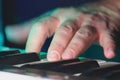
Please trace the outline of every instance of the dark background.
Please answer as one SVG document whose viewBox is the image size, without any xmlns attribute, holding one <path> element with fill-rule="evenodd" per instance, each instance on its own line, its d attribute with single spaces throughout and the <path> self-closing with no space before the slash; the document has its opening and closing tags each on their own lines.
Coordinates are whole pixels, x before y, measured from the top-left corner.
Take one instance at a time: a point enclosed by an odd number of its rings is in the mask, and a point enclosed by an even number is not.
<svg viewBox="0 0 120 80">
<path fill-rule="evenodd" d="M 3 4 L 4 16 L 5 14 L 4 18 L 6 23 L 8 24 L 12 24 L 18 22 L 22 22 L 32 18 L 33 17 L 39 16 L 40 15 L 48 11 L 56 8 L 57 7 L 73 6 L 74 6 L 86 3 L 87 2 L 91 2 L 96 0 L 3 0 Z"/>
</svg>

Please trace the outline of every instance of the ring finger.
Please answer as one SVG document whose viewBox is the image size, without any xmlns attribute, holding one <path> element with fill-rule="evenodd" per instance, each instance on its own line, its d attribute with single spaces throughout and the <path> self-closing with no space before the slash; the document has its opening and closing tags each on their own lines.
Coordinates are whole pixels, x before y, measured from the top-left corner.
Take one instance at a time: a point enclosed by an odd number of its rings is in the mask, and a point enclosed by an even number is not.
<svg viewBox="0 0 120 80">
<path fill-rule="evenodd" d="M 77 31 L 75 35 L 66 49 L 62 55 L 62 58 L 65 59 L 71 59 L 76 58 L 79 54 L 83 52 L 96 40 L 97 36 L 97 32 L 94 26 L 88 25 L 82 25 L 84 26 L 80 26 L 82 27 Z"/>
</svg>

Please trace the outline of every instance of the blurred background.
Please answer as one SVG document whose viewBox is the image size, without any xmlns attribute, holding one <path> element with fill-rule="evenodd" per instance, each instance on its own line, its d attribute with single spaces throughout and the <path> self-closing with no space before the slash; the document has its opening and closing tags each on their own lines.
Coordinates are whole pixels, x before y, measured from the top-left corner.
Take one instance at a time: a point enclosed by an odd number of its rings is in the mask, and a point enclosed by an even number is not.
<svg viewBox="0 0 120 80">
<path fill-rule="evenodd" d="M 5 29 L 6 25 L 20 24 L 25 22 L 26 21 L 27 21 L 35 17 L 37 17 L 45 13 L 58 7 L 73 6 L 75 6 L 89 2 L 92 2 L 96 0 L 0 0 L 0 37 L 1 35 L 0 40 L 1 45 L 0 43 L 0 45 L 7 46 L 12 48 L 13 47 L 24 49 L 25 48 L 25 44 L 16 44 L 7 40 L 5 32 Z M 101 47 L 97 45 L 93 45 L 85 52 L 86 53 L 80 56 L 91 58 L 95 59 L 94 58 L 107 60 L 109 60 L 105 58 L 103 54 L 103 51 Z M 43 52 L 47 52 L 47 50 L 51 41 L 52 38 L 48 39 L 47 39 L 42 49 Z M 119 55 L 115 58 L 111 60 L 113 61 L 120 61 L 120 54 L 116 54 Z M 116 52 L 119 53 L 119 50 Z M 110 59 L 109 61 L 111 61 Z"/>
</svg>

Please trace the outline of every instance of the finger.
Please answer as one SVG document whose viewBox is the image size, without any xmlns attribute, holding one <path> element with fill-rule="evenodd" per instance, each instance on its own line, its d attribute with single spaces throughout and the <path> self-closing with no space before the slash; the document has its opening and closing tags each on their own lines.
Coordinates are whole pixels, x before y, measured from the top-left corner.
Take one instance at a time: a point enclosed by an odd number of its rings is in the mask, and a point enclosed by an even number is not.
<svg viewBox="0 0 120 80">
<path fill-rule="evenodd" d="M 49 48 L 47 57 L 49 61 L 57 61 L 61 59 L 61 56 L 66 47 L 67 46 L 74 35 L 75 33 L 78 29 L 79 28 L 75 20 L 73 21 L 67 20 L 69 21 L 67 21 L 62 25 L 61 25 L 54 36 L 54 37 L 51 44 Z"/>
<path fill-rule="evenodd" d="M 100 34 L 100 43 L 104 50 L 104 53 L 105 57 L 109 59 L 115 57 L 115 51 L 116 47 L 115 42 L 112 37 L 110 33 L 110 31 L 104 31 L 104 32 Z"/>
<path fill-rule="evenodd" d="M 44 42 L 48 36 L 52 35 L 55 31 L 55 30 L 59 24 L 60 22 L 58 18 L 54 17 L 50 17 L 48 18 L 47 18 L 36 23 L 32 28 L 29 35 L 26 46 L 26 52 L 34 52 L 39 53 L 39 52 L 41 48 L 44 43 Z"/>
<path fill-rule="evenodd" d="M 62 56 L 63 59 L 71 59 L 75 58 L 80 54 L 84 52 L 95 40 L 97 37 L 97 32 L 95 28 L 95 27 L 89 25 L 85 25 L 83 26 L 78 30 L 70 43 L 64 52 Z"/>
</svg>

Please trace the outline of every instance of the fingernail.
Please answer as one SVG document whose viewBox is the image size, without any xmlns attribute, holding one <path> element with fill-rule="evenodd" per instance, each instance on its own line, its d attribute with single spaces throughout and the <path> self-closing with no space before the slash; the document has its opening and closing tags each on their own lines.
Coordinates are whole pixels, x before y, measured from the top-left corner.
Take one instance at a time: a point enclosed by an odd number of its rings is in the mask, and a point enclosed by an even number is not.
<svg viewBox="0 0 120 80">
<path fill-rule="evenodd" d="M 111 48 L 109 48 L 108 51 L 107 58 L 111 58 L 115 57 L 115 53 L 113 49 Z"/>
<path fill-rule="evenodd" d="M 58 52 L 56 51 L 52 51 L 48 54 L 47 59 L 48 57 L 48 61 L 56 61 L 60 60 L 60 57 Z"/>
<path fill-rule="evenodd" d="M 67 52 L 63 53 L 62 58 L 62 59 L 66 60 L 75 58 L 73 56 L 73 55 L 74 54 L 69 51 L 65 51 Z"/>
</svg>

